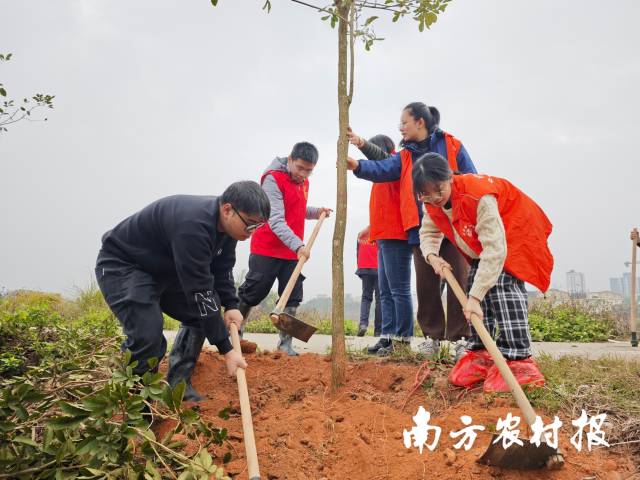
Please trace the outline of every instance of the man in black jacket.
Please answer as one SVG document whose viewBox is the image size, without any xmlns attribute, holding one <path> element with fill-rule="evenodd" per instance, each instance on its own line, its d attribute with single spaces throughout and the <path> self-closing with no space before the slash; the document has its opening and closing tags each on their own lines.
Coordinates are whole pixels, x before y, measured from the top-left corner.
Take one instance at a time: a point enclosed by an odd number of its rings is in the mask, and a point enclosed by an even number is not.
<svg viewBox="0 0 640 480">
<path fill-rule="evenodd" d="M 229 338 L 228 327 L 233 321 L 240 329 L 243 318 L 239 310 L 233 276 L 236 242 L 249 239 L 253 232 L 268 220 L 270 213 L 269 199 L 256 182 L 244 181 L 231 184 L 220 197 L 177 195 L 159 199 L 123 221 L 103 236 L 96 267 L 97 281 L 108 305 L 120 322 L 126 336 L 121 349 L 129 349 L 138 363 L 134 370 L 139 375 L 149 370 L 148 360 L 153 357 L 161 359 L 166 352 L 166 340 L 163 334 L 163 312 L 180 321 L 181 325 L 169 358 L 168 382 L 174 386 L 184 379 L 187 384 L 184 400 L 201 402 L 202 398 L 192 387 L 190 379 L 205 338 L 224 355 L 229 374 L 234 375 L 238 367 L 246 369 L 246 363 L 240 353 L 234 352 Z"/>
</svg>

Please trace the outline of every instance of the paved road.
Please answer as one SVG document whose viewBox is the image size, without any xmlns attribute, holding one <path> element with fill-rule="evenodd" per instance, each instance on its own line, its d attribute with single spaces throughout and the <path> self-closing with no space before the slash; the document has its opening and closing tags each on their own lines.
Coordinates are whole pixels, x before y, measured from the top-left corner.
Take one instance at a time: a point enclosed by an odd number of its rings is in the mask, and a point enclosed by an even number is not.
<svg viewBox="0 0 640 480">
<path fill-rule="evenodd" d="M 558 357 L 569 355 L 578 355 L 593 358 L 598 358 L 610 356 L 623 357 L 640 361 L 640 348 L 632 348 L 629 342 L 618 342 L 611 341 L 598 343 L 573 343 L 533 342 L 534 355 L 538 355 L 542 352 Z M 327 353 L 331 345 L 331 335 L 314 334 L 307 344 L 294 339 L 294 348 L 300 353 L 316 353 L 323 354 Z M 275 350 L 278 339 L 278 334 L 245 333 L 244 338 L 257 343 L 259 348 L 263 350 Z M 377 341 L 372 337 L 346 337 L 347 348 L 353 350 L 360 350 Z M 172 343 L 177 331 L 164 331 L 168 341 Z M 419 337 L 415 337 L 411 343 L 414 348 L 424 340 Z"/>
</svg>

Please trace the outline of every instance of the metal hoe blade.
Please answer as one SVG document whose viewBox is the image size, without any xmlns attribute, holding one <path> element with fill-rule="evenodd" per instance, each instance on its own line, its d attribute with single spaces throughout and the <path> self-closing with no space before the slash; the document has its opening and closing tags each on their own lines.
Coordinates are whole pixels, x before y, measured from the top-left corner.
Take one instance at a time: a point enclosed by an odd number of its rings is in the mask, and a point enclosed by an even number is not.
<svg viewBox="0 0 640 480">
<path fill-rule="evenodd" d="M 514 444 L 510 445 L 507 449 L 503 448 L 502 442 L 492 443 L 499 437 L 494 434 L 491 445 L 477 462 L 482 464 L 510 469 L 527 470 L 531 470 L 546 467 L 550 469 L 556 469 L 561 467 L 564 463 L 564 459 L 561 453 L 547 444 L 542 442 L 539 447 L 532 443 L 527 439 L 522 439 L 523 445 Z"/>
<path fill-rule="evenodd" d="M 287 313 L 277 313 L 273 312 L 271 316 L 272 323 L 281 331 L 290 335 L 306 343 L 312 335 L 316 332 L 317 328 L 298 319 Z"/>
</svg>

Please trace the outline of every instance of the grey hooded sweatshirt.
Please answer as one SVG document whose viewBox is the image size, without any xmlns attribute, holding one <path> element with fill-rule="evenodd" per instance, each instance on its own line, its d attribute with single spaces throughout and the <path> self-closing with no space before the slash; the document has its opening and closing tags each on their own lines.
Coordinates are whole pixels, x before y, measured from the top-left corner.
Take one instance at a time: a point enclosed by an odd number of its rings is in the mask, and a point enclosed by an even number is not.
<svg viewBox="0 0 640 480">
<path fill-rule="evenodd" d="M 286 222 L 285 217 L 285 208 L 282 194 L 273 176 L 269 174 L 265 176 L 262 185 L 263 189 L 266 193 L 270 201 L 271 213 L 269 220 L 269 225 L 271 229 L 280 240 L 295 253 L 305 242 L 297 236 L 291 229 Z M 287 157 L 276 157 L 265 170 L 263 174 L 274 170 L 289 173 L 287 166 Z M 318 219 L 321 212 L 320 208 L 307 206 L 306 211 L 306 219 Z"/>
</svg>

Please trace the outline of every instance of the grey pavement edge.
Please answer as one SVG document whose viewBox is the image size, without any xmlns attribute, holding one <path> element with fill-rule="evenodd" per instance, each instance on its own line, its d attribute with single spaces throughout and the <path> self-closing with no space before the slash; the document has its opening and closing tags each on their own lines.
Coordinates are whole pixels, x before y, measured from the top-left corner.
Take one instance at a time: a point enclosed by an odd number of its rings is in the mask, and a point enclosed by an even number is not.
<svg viewBox="0 0 640 480">
<path fill-rule="evenodd" d="M 585 343 L 563 342 L 532 342 L 534 356 L 546 353 L 556 358 L 569 355 L 585 356 L 589 358 L 618 357 L 640 361 L 640 348 L 631 347 L 630 342 L 608 341 L 610 342 Z M 308 353 L 327 354 L 331 346 L 331 335 L 314 334 L 307 344 L 294 338 L 293 346 L 300 353 Z M 272 351 L 276 349 L 278 334 L 250 333 L 245 333 L 243 338 L 257 343 L 260 350 L 268 350 Z M 368 336 L 362 337 L 346 336 L 345 340 L 347 349 L 359 351 L 375 342 L 375 337 Z M 164 334 L 168 341 L 172 343 L 177 331 L 164 330 Z M 414 349 L 423 341 L 423 337 L 414 337 L 411 344 Z M 204 346 L 210 346 L 207 341 Z"/>
</svg>

